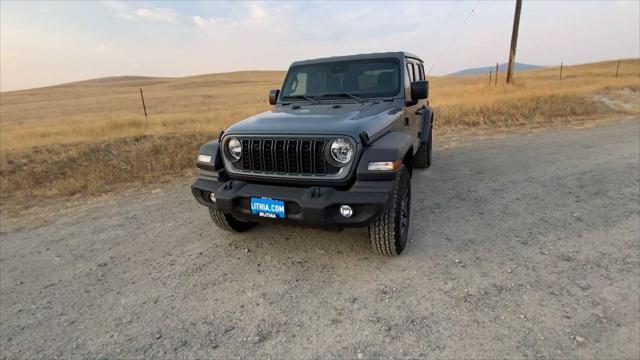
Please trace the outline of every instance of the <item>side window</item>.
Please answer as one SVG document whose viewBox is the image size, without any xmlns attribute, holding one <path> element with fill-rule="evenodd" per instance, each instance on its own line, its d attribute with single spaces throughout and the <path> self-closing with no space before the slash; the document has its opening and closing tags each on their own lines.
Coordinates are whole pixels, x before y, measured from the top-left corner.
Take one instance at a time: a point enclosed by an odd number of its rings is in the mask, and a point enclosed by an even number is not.
<svg viewBox="0 0 640 360">
<path fill-rule="evenodd" d="M 411 78 L 411 74 L 408 62 L 406 64 L 406 70 L 404 74 L 404 82 L 405 94 L 405 98 L 407 101 L 411 100 L 411 92 L 410 88 Z"/>
<path fill-rule="evenodd" d="M 424 65 L 423 64 L 419 64 L 418 67 L 418 79 L 421 80 L 425 80 L 424 67 Z"/>
<path fill-rule="evenodd" d="M 415 81 L 414 68 L 413 64 L 408 62 L 407 63 L 407 74 L 408 72 L 410 82 L 411 82 Z"/>
</svg>

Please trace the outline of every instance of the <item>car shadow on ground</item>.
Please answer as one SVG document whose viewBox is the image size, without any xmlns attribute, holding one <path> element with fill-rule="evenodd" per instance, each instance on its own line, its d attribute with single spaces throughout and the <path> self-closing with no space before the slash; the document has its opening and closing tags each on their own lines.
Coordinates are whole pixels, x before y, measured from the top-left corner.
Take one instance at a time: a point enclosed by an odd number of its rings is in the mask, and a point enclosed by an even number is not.
<svg viewBox="0 0 640 360">
<path fill-rule="evenodd" d="M 346 228 L 342 230 L 329 230 L 316 227 L 303 227 L 265 223 L 261 223 L 248 232 L 237 234 L 229 234 L 232 246 L 259 247 L 266 253 L 277 254 L 285 254 L 289 256 L 303 256 L 308 254 L 334 256 L 346 255 L 355 257 L 390 259 L 377 254 L 370 246 L 367 227 L 355 228 Z M 435 172 L 447 172 L 451 170 L 444 165 L 437 165 L 433 169 L 421 170 L 420 176 L 414 176 L 412 203 L 412 216 L 410 225 L 409 242 L 401 256 L 422 257 L 429 254 L 429 242 L 440 241 L 429 234 L 430 224 L 441 222 L 440 216 L 448 212 L 446 206 L 458 206 L 450 203 L 435 204 L 428 200 L 434 197 L 432 193 L 437 190 L 428 188 L 430 173 Z"/>
</svg>

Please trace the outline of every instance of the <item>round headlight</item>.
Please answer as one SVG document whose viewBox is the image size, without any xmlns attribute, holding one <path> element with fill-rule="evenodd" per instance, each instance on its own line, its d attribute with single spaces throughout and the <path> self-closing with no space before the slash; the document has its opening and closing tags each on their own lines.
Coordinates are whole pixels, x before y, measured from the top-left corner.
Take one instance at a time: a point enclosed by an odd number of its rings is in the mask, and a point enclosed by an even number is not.
<svg viewBox="0 0 640 360">
<path fill-rule="evenodd" d="M 344 139 L 340 138 L 335 140 L 331 143 L 330 150 L 331 155 L 334 160 L 341 164 L 345 164 L 349 162 L 353 156 L 353 148 L 352 143 Z"/>
<path fill-rule="evenodd" d="M 242 146 L 240 141 L 236 138 L 232 138 L 227 142 L 228 152 L 232 158 L 236 161 L 240 159 L 242 152 Z"/>
</svg>

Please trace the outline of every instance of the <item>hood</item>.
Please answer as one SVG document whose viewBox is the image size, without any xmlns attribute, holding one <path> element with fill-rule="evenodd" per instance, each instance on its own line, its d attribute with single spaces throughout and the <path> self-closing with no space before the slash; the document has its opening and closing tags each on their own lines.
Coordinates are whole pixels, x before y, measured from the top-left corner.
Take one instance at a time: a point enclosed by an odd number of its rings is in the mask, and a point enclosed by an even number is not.
<svg viewBox="0 0 640 360">
<path fill-rule="evenodd" d="M 279 105 L 273 110 L 261 113 L 253 116 L 235 124 L 226 130 L 225 134 L 272 134 L 339 135 L 350 136 L 359 142 L 359 135 L 363 130 L 371 137 L 386 128 L 396 117 L 402 114 L 399 108 L 392 102 L 376 102 L 378 103 L 350 104 L 340 104 L 340 107 L 334 108 L 335 104 L 304 105 L 297 109 Z"/>
</svg>

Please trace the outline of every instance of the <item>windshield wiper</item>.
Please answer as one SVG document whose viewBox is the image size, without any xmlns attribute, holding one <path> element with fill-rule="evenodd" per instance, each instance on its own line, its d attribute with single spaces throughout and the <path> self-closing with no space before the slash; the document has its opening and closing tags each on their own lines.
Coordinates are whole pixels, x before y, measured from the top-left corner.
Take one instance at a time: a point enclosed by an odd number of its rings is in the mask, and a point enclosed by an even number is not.
<svg viewBox="0 0 640 360">
<path fill-rule="evenodd" d="M 288 96 L 285 98 L 290 99 L 302 99 L 306 100 L 315 104 L 317 104 L 320 102 L 314 98 L 315 97 L 304 95 L 291 95 L 293 96 Z"/>
<path fill-rule="evenodd" d="M 345 93 L 347 92 L 343 93 L 334 93 L 322 94 L 321 97 L 349 97 L 358 101 L 359 102 L 364 103 L 368 101 L 368 100 L 363 99 L 351 93 Z"/>
</svg>

